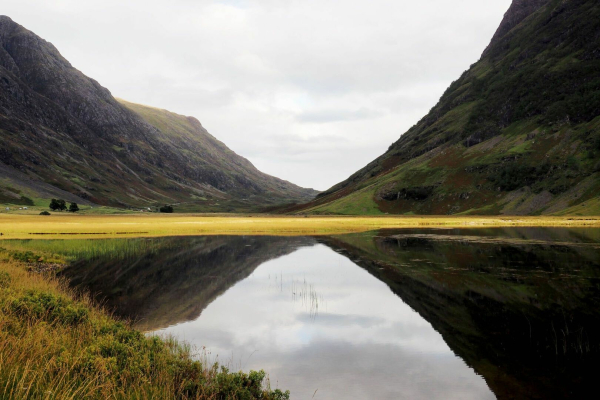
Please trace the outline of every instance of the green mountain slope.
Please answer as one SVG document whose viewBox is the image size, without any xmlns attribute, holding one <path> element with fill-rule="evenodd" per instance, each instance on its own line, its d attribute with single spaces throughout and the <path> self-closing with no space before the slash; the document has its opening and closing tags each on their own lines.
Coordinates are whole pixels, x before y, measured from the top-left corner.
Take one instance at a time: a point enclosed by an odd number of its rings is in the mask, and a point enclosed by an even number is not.
<svg viewBox="0 0 600 400">
<path fill-rule="evenodd" d="M 318 193 L 259 172 L 248 160 L 236 154 L 208 133 L 196 119 L 116 100 L 109 91 L 77 70 L 63 58 L 55 47 L 6 17 L 0 15 L 0 202 L 15 204 L 32 204 L 54 196 L 73 201 L 121 207 L 148 207 L 159 204 L 178 204 L 177 210 L 202 211 L 252 211 L 282 203 L 308 201 Z"/>
<path fill-rule="evenodd" d="M 413 213 L 418 214 L 600 214 L 600 2 L 586 0 L 514 0 L 495 36 L 479 61 L 450 86 L 430 113 L 392 144 L 387 152 L 348 178 L 317 197 L 315 201 L 286 211 L 343 214 Z"/>
</svg>

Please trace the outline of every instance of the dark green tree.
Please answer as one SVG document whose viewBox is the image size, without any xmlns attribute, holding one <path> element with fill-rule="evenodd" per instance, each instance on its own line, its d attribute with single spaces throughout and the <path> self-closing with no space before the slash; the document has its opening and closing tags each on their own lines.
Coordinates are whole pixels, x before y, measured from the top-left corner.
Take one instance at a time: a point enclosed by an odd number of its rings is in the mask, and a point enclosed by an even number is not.
<svg viewBox="0 0 600 400">
<path fill-rule="evenodd" d="M 59 208 L 58 202 L 57 199 L 53 199 L 55 198 L 51 199 L 51 204 L 50 202 L 49 208 L 54 211 L 58 210 Z"/>
<path fill-rule="evenodd" d="M 67 207 L 65 201 L 66 200 L 58 199 L 52 199 L 50 204 L 49 207 L 51 210 L 56 211 L 63 211 L 67 209 Z"/>
<path fill-rule="evenodd" d="M 173 213 L 173 207 L 170 205 L 166 205 L 161 207 L 160 207 L 159 211 L 162 213 Z"/>
<path fill-rule="evenodd" d="M 69 212 L 77 212 L 79 211 L 79 207 L 78 207 L 77 203 L 74 203 L 74 202 L 70 204 L 69 208 Z"/>
</svg>

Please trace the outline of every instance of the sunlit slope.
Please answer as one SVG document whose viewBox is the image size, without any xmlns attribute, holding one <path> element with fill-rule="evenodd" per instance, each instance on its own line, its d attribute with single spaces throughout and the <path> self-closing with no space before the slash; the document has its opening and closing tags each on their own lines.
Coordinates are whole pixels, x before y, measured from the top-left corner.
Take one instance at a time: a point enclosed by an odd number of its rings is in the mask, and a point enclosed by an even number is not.
<svg viewBox="0 0 600 400">
<path fill-rule="evenodd" d="M 381 156 L 343 182 L 333 187 L 308 204 L 287 211 L 342 214 L 414 213 L 419 214 L 573 214 L 577 215 L 600 214 L 600 65 L 600 3 L 591 1 L 515 0 L 488 48 L 476 63 L 449 87 L 435 107 Z"/>
<path fill-rule="evenodd" d="M 119 103 L 142 118 L 146 122 L 156 128 L 156 136 L 159 142 L 173 149 L 183 158 L 183 164 L 200 170 L 207 184 L 224 192 L 221 196 L 216 196 L 214 201 L 207 201 L 206 196 L 192 195 L 188 202 L 183 204 L 183 208 L 202 209 L 216 211 L 240 211 L 258 209 L 257 206 L 265 207 L 287 202 L 311 200 L 318 192 L 311 189 L 302 188 L 284 180 L 262 173 L 247 159 L 238 155 L 209 133 L 196 118 L 177 114 L 166 110 L 133 103 L 117 98 Z"/>
</svg>

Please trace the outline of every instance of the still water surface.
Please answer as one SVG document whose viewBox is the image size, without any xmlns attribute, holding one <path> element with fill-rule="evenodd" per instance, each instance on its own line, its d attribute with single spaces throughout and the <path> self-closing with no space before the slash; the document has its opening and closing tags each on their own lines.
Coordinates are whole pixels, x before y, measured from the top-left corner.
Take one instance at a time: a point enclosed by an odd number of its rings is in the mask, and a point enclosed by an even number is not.
<svg viewBox="0 0 600 400">
<path fill-rule="evenodd" d="M 206 350 L 209 358 L 229 365 L 234 369 L 264 369 L 269 372 L 272 386 L 291 390 L 294 399 L 401 399 L 586 398 L 595 379 L 600 351 L 600 234 L 599 230 L 524 229 L 452 230 L 385 231 L 330 237 L 218 237 L 139 239 L 131 243 L 138 251 L 80 261 L 64 272 L 74 285 L 92 290 L 121 316 L 135 319 L 137 327 L 149 332 L 172 335 Z"/>
<path fill-rule="evenodd" d="M 213 354 L 218 354 L 220 360 L 238 365 L 244 369 L 264 369 L 269 371 L 272 382 L 291 390 L 298 399 L 314 398 L 327 399 L 365 399 L 430 398 L 482 399 L 493 397 L 482 378 L 453 353 L 438 332 L 380 281 L 352 262 L 324 245 L 319 244 L 261 264 L 249 277 L 235 285 L 209 305 L 197 319 L 163 329 L 157 332 L 171 334 L 208 349 Z"/>
</svg>

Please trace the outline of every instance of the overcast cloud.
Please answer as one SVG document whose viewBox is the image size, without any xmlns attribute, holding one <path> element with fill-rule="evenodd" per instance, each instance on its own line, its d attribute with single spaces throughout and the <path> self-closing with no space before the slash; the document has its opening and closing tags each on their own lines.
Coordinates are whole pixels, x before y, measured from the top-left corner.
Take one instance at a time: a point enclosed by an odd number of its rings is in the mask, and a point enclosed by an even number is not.
<svg viewBox="0 0 600 400">
<path fill-rule="evenodd" d="M 108 88 L 116 97 L 197 117 L 212 134 L 263 171 L 303 186 L 323 190 L 344 179 L 382 153 L 435 104 L 448 85 L 481 56 L 512 0 L 261 0 L 205 0 L 0 0 L 0 12 L 53 43 L 73 65 Z"/>
</svg>

